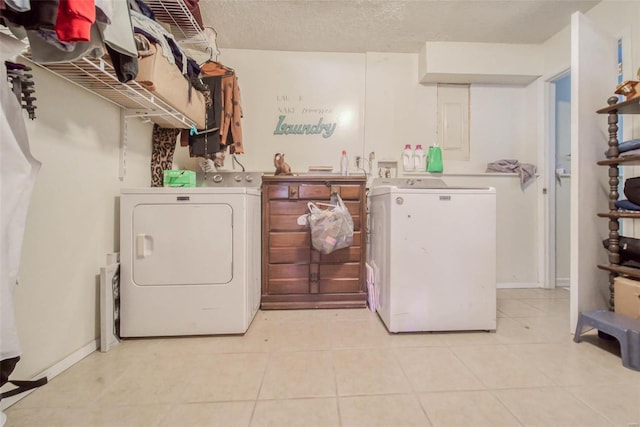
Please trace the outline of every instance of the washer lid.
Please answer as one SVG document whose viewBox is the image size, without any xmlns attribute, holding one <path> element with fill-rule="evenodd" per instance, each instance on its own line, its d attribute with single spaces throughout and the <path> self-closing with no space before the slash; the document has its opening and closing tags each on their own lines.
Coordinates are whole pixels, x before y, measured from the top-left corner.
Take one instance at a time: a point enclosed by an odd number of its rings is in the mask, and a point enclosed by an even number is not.
<svg viewBox="0 0 640 427">
<path fill-rule="evenodd" d="M 383 194 L 396 193 L 441 193 L 439 194 L 456 192 L 459 193 L 495 193 L 495 188 L 486 186 L 449 186 L 443 180 L 435 178 L 375 178 L 369 196 L 375 196 Z"/>
<path fill-rule="evenodd" d="M 372 188 L 380 186 L 392 186 L 399 189 L 416 188 L 429 189 L 444 188 L 448 188 L 447 184 L 442 179 L 434 178 L 377 178 L 373 180 Z"/>
</svg>

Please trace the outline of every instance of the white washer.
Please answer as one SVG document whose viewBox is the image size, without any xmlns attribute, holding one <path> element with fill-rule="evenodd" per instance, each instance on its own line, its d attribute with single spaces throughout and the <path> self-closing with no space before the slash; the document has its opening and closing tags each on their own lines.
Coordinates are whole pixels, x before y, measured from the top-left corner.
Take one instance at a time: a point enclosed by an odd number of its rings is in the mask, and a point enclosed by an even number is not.
<svg viewBox="0 0 640 427">
<path fill-rule="evenodd" d="M 378 313 L 390 332 L 474 330 L 496 330 L 496 193 L 494 187 L 472 188 L 449 187 L 440 179 L 396 179 L 375 179 L 370 194 L 370 264 L 373 268 Z"/>
<path fill-rule="evenodd" d="M 236 173 L 232 174 L 209 174 L 206 180 L 199 177 L 197 188 L 134 188 L 121 190 L 121 232 L 120 336 L 128 337 L 245 333 L 260 306 L 261 286 L 261 231 L 260 174 Z"/>
</svg>

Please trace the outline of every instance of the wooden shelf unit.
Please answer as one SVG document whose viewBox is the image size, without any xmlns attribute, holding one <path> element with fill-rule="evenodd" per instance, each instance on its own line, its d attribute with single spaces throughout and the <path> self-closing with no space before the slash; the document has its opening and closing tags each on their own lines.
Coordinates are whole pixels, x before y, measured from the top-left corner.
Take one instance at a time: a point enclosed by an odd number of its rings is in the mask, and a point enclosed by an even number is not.
<svg viewBox="0 0 640 427">
<path fill-rule="evenodd" d="M 614 281 L 616 276 L 622 275 L 640 279 L 640 269 L 620 265 L 621 260 L 620 249 L 619 220 L 626 218 L 640 218 L 640 212 L 619 211 L 615 204 L 619 197 L 620 171 L 619 167 L 626 165 L 640 165 L 640 155 L 620 155 L 618 144 L 618 114 L 640 114 L 640 98 L 619 102 L 615 95 L 607 99 L 608 107 L 597 110 L 597 113 L 608 115 L 608 131 L 609 137 L 608 142 L 607 159 L 598 161 L 597 165 L 608 166 L 609 186 L 609 213 L 598 213 L 599 217 L 609 218 L 609 240 L 608 251 L 609 265 L 598 265 L 598 268 L 609 271 L 609 289 L 610 293 L 609 304 L 609 309 L 614 311 Z"/>
</svg>

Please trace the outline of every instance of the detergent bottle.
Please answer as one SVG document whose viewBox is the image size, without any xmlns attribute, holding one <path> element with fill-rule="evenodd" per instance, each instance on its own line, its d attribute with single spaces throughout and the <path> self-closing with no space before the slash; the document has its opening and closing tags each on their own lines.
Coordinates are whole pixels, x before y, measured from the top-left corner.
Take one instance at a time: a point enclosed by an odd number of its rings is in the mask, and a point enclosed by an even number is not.
<svg viewBox="0 0 640 427">
<path fill-rule="evenodd" d="M 406 144 L 403 150 L 402 154 L 402 158 L 403 170 L 406 172 L 411 172 L 415 170 L 415 166 L 413 158 L 413 152 L 410 144 Z"/>
<path fill-rule="evenodd" d="M 416 172 L 426 172 L 426 155 L 423 149 L 421 144 L 417 144 L 416 148 L 413 153 L 413 160 L 414 168 Z"/>
</svg>

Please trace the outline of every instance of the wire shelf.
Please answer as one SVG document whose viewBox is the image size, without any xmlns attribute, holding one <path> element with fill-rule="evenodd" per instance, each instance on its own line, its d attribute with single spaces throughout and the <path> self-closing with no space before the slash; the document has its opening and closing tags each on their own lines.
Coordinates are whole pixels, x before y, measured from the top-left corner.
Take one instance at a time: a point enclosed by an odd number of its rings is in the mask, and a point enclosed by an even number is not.
<svg viewBox="0 0 640 427">
<path fill-rule="evenodd" d="M 97 59 L 86 57 L 76 61 L 51 64 L 42 64 L 33 62 L 28 53 L 23 55 L 36 65 L 50 71 L 56 75 L 87 90 L 120 107 L 129 110 L 132 115 L 146 118 L 162 127 L 181 128 L 189 128 L 195 124 L 192 120 L 149 91 L 145 87 L 134 81 L 123 83 L 118 81 L 115 71 L 109 62 L 101 58 Z M 176 41 L 188 43 L 189 48 L 206 51 L 208 44 L 199 26 L 186 6 L 183 0 L 145 0 L 153 11 L 157 20 L 170 24 Z"/>
<path fill-rule="evenodd" d="M 146 4 L 153 10 L 157 21 L 163 22 L 171 26 L 171 31 L 177 41 L 182 45 L 189 45 L 190 48 L 204 51 L 209 47 L 206 39 L 199 25 L 185 4 L 183 0 L 146 0 Z"/>
<path fill-rule="evenodd" d="M 42 64 L 33 61 L 28 49 L 22 56 L 35 66 L 45 69 L 55 75 L 98 96 L 122 109 L 121 120 L 131 117 L 137 117 L 156 124 L 162 127 L 187 129 L 195 126 L 194 121 L 177 110 L 136 81 L 121 83 L 117 78 L 116 73 L 111 63 L 103 58 L 95 58 L 85 57 L 77 61 L 48 64 Z M 182 45 L 184 50 L 190 49 L 191 52 L 207 52 L 211 50 L 205 37 L 199 26 L 182 0 L 146 0 L 156 15 L 158 20 L 169 24 L 176 40 Z M 119 178 L 123 179 L 126 173 L 126 161 L 127 140 L 126 125 L 123 121 L 121 132 Z M 7 27 L 0 26 L 0 37 L 6 36 L 15 37 Z M 27 49 L 28 43 L 21 39 Z"/>
<path fill-rule="evenodd" d="M 95 59 L 86 57 L 77 61 L 51 64 L 45 64 L 33 63 L 36 65 L 46 69 L 58 76 L 93 93 L 110 102 L 122 108 L 137 111 L 136 115 L 145 116 L 162 127 L 183 128 L 189 128 L 195 123 L 183 114 L 177 111 L 167 103 L 150 92 L 134 80 L 125 84 L 119 82 L 111 64 L 102 59 Z M 24 56 L 30 59 L 28 54 Z"/>
</svg>

